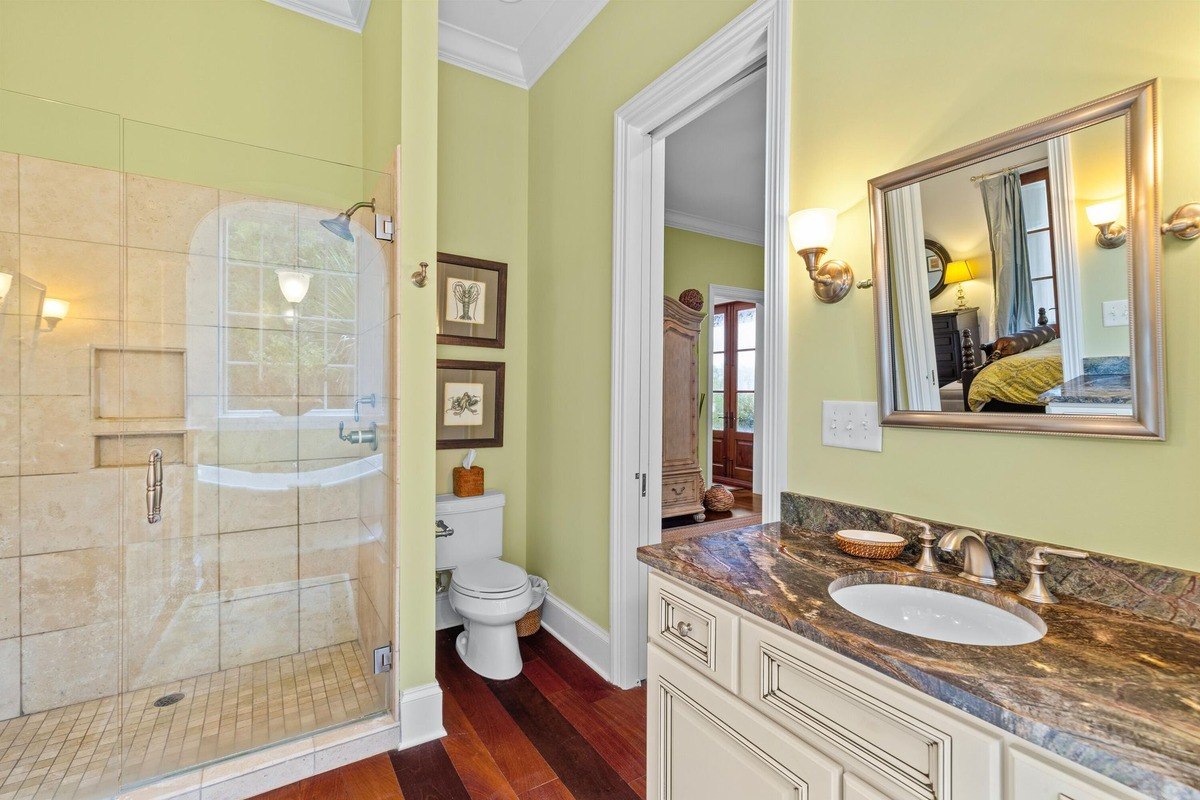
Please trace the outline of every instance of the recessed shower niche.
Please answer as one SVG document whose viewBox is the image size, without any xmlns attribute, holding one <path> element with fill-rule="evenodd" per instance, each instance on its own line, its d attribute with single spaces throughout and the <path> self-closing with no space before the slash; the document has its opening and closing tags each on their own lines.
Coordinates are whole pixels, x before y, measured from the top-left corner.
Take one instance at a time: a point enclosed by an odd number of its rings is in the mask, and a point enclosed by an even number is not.
<svg viewBox="0 0 1200 800">
<path fill-rule="evenodd" d="M 144 419 L 183 420 L 186 415 L 186 351 L 179 349 L 98 348 L 93 349 L 93 410 L 95 419 Z"/>
</svg>

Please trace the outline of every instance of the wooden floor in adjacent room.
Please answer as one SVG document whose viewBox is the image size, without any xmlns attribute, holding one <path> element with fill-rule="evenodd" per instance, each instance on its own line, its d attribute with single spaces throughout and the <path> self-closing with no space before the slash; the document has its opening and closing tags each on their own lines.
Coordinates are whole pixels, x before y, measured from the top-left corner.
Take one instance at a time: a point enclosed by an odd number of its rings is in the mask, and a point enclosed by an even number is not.
<svg viewBox="0 0 1200 800">
<path fill-rule="evenodd" d="M 445 738 L 402 751 L 380 755 L 260 796 L 257 800 L 561 800 L 632 800 L 645 797 L 645 689 L 623 691 L 609 685 L 545 630 L 520 641 L 525 664 L 521 675 L 509 681 L 488 681 L 469 670 L 453 651 L 458 628 L 437 633 L 437 678 L 444 691 Z"/>
</svg>

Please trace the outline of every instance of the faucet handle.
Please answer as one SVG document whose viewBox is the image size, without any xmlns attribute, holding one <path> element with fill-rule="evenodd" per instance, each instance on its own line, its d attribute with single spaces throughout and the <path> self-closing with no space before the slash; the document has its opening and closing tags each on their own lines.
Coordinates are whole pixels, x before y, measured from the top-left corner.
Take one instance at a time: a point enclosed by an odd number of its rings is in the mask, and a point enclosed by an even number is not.
<svg viewBox="0 0 1200 800">
<path fill-rule="evenodd" d="M 1089 557 L 1088 553 L 1082 551 L 1044 546 L 1038 546 L 1026 561 L 1030 569 L 1030 577 L 1028 585 L 1020 592 L 1019 596 L 1032 602 L 1047 604 L 1054 604 L 1059 602 L 1057 597 L 1047 588 L 1044 577 L 1049 563 L 1044 557 L 1048 555 L 1054 555 L 1077 559 L 1085 559 Z"/>
<path fill-rule="evenodd" d="M 893 520 L 908 523 L 923 529 L 918 537 L 922 550 L 921 554 L 914 566 L 920 571 L 934 573 L 941 572 L 935 554 L 938 538 L 933 532 L 929 523 L 900 515 L 893 515 Z"/>
</svg>

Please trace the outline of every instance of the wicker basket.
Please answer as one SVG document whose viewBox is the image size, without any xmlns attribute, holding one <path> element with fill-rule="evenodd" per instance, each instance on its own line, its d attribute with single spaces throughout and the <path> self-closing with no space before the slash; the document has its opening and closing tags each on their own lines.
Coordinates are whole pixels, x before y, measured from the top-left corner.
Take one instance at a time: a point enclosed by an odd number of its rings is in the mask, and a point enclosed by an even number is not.
<svg viewBox="0 0 1200 800">
<path fill-rule="evenodd" d="M 725 512 L 731 510 L 735 502 L 734 496 L 728 488 L 718 485 L 714 485 L 707 490 L 703 497 L 703 504 L 708 511 L 715 512 Z"/>
<path fill-rule="evenodd" d="M 541 606 L 531 610 L 516 622 L 516 632 L 518 637 L 526 637 L 534 634 L 540 629 L 541 615 Z"/>
<path fill-rule="evenodd" d="M 905 549 L 907 541 L 899 537 L 900 541 L 872 541 L 846 534 L 853 534 L 861 532 L 850 531 L 844 532 L 840 531 L 834 534 L 835 545 L 842 551 L 852 556 L 863 558 L 887 560 L 897 558 Z"/>
<path fill-rule="evenodd" d="M 470 497 L 484 494 L 484 471 L 482 467 L 473 466 L 469 469 L 460 467 L 453 468 L 453 493 L 459 497 Z"/>
</svg>

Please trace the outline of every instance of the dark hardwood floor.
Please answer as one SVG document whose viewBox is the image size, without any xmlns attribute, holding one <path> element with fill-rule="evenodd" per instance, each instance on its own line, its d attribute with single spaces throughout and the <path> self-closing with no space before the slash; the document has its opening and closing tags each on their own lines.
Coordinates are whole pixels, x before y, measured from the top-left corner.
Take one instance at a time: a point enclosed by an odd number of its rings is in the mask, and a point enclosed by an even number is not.
<svg viewBox="0 0 1200 800">
<path fill-rule="evenodd" d="M 633 800 L 645 797 L 645 689 L 622 691 L 606 683 L 567 648 L 543 630 L 520 641 L 524 665 L 521 675 L 507 682 L 484 679 L 465 667 L 453 649 L 458 628 L 437 633 L 437 678 L 444 691 L 445 738 L 402 751 L 379 755 L 262 795 L 255 800 Z"/>
</svg>

